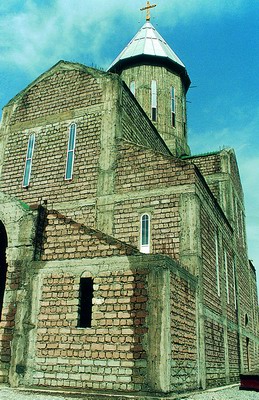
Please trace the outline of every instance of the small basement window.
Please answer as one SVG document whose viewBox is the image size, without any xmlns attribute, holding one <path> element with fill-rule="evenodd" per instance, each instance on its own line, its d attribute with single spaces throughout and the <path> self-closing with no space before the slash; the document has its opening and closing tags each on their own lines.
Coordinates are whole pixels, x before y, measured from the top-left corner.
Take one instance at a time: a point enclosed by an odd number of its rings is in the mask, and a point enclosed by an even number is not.
<svg viewBox="0 0 259 400">
<path fill-rule="evenodd" d="M 92 311 L 93 289 L 93 279 L 91 278 L 81 278 L 80 280 L 79 301 L 79 314 L 78 327 L 86 328 L 91 327 L 92 321 Z"/>
</svg>

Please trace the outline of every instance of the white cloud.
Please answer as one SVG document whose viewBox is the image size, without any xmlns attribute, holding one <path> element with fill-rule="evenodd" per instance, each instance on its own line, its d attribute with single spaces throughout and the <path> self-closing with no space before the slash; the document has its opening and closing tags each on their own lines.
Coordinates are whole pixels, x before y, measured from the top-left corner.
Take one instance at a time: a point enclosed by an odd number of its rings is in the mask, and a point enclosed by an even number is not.
<svg viewBox="0 0 259 400">
<path fill-rule="evenodd" d="M 163 23 L 169 26 L 175 25 L 177 23 L 183 23 L 187 22 L 191 19 L 196 18 L 198 19 L 207 17 L 209 19 L 221 16 L 223 14 L 234 14 L 240 11 L 245 4 L 247 0 L 215 0 L 211 1 L 205 0 L 174 0 L 173 2 L 166 0 L 159 0 L 159 7 L 157 10 L 158 15 L 161 14 L 164 16 Z"/>
<path fill-rule="evenodd" d="M 73 4 L 67 1 L 57 1 L 52 3 L 52 5 L 45 8 L 30 1 L 26 1 L 22 12 L 18 12 L 1 17 L 0 22 L 2 37 L 0 46 L 2 55 L 2 63 L 15 65 L 34 74 L 39 68 L 43 68 L 51 62 L 55 63 L 61 58 L 70 58 L 71 54 L 83 51 L 80 47 L 85 43 L 85 53 L 90 55 L 94 52 L 98 52 L 98 46 L 107 39 L 105 33 L 108 29 L 107 25 L 102 22 L 107 7 L 104 6 L 98 13 L 94 12 L 94 2 L 90 2 L 86 5 L 81 1 L 74 1 Z"/>
<path fill-rule="evenodd" d="M 145 5 L 145 1 L 135 0 L 129 1 L 107 0 L 72 0 L 57 0 L 41 2 L 30 0 L 25 0 L 21 4 L 19 0 L 12 0 L 7 6 L 1 5 L 0 27 L 1 31 L 0 47 L 2 63 L 14 65 L 25 70 L 33 75 L 44 69 L 61 58 L 70 59 L 78 54 L 85 55 L 85 59 L 99 65 L 107 62 L 107 56 L 103 55 L 106 47 L 110 47 L 120 39 L 122 44 L 124 38 L 129 40 L 135 31 L 128 33 L 127 31 L 134 23 L 136 27 L 139 20 L 144 21 L 144 16 L 141 16 L 140 7 Z M 245 0 L 215 0 L 211 2 L 203 0 L 188 0 L 184 2 L 177 0 L 172 4 L 166 0 L 161 0 L 153 14 L 159 18 L 160 24 L 173 23 L 196 13 L 210 13 L 225 12 L 231 9 L 233 13 Z M 108 62 L 112 61 L 108 56 Z M 83 44 L 85 48 L 80 48 Z"/>
</svg>

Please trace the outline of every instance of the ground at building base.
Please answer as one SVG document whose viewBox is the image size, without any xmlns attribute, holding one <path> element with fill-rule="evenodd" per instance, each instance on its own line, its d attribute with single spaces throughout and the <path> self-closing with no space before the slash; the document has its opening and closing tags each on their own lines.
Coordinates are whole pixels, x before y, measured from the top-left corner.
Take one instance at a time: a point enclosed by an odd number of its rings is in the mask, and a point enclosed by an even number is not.
<svg viewBox="0 0 259 400">
<path fill-rule="evenodd" d="M 109 394 L 105 393 L 101 394 L 91 393 L 85 393 L 74 391 L 68 391 L 60 390 L 56 391 L 45 389 L 43 390 L 22 388 L 16 389 L 5 386 L 0 386 L 0 400 L 80 400 L 158 400 L 232 400 L 259 400 L 259 393 L 252 391 L 245 391 L 239 390 L 239 385 L 233 385 L 211 389 L 205 391 L 180 394 L 173 394 L 161 396 L 127 394 L 129 395 L 115 394 Z"/>
</svg>

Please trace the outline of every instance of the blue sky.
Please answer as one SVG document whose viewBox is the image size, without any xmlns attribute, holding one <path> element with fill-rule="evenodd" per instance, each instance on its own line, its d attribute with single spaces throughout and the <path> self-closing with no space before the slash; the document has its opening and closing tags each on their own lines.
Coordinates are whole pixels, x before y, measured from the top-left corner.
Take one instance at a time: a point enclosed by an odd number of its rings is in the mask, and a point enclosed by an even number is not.
<svg viewBox="0 0 259 400">
<path fill-rule="evenodd" d="M 194 154 L 217 150 L 223 147 L 233 147 L 237 155 L 245 197 L 249 258 L 253 260 L 259 274 L 259 103 L 259 0 L 156 0 L 157 7 L 152 9 L 152 23 L 184 63 L 187 68 L 194 87 L 189 90 L 188 101 L 188 123 L 189 143 Z M 0 108 L 38 76 L 61 59 L 106 69 L 113 60 L 145 22 L 145 14 L 140 12 L 140 8 L 145 6 L 145 0 L 18 0 L 1 0 L 0 8 Z"/>
</svg>

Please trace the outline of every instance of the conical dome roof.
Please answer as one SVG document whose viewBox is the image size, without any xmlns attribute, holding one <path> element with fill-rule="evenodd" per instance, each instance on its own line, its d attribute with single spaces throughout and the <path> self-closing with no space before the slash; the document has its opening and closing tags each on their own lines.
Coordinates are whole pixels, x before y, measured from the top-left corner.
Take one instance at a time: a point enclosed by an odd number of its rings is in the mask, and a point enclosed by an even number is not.
<svg viewBox="0 0 259 400">
<path fill-rule="evenodd" d="M 107 71 L 120 73 L 122 69 L 128 68 L 135 65 L 147 64 L 156 65 L 164 65 L 183 76 L 187 87 L 189 88 L 190 80 L 185 67 L 183 63 L 149 21 L 147 21 L 129 43 L 112 63 L 109 67 Z"/>
</svg>

